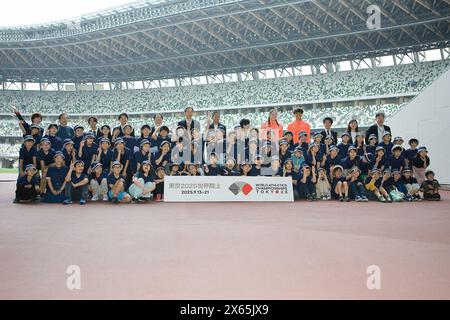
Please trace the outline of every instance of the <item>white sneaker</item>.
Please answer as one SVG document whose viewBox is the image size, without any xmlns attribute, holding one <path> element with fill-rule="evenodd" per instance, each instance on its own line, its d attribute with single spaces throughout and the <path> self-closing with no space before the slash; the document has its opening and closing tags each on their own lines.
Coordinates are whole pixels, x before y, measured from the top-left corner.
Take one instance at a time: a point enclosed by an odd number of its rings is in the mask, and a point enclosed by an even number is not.
<svg viewBox="0 0 450 320">
<path fill-rule="evenodd" d="M 98 201 L 99 199 L 98 194 L 97 194 L 93 195 L 93 196 L 91 200 L 94 202 Z"/>
<path fill-rule="evenodd" d="M 103 195 L 103 199 L 102 197 L 103 201 L 108 201 L 108 196 L 106 195 L 107 194 Z"/>
</svg>

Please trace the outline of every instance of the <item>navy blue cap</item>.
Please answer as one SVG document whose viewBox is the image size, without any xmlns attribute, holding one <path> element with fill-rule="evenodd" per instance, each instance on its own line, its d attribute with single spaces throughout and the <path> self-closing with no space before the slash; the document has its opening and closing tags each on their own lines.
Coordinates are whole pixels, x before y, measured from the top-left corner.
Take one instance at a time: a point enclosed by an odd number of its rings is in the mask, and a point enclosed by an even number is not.
<svg viewBox="0 0 450 320">
<path fill-rule="evenodd" d="M 55 158 L 59 156 L 61 156 L 64 160 L 65 158 L 64 154 L 60 151 L 56 151 L 53 157 L 54 158 Z"/>
<path fill-rule="evenodd" d="M 25 168 L 25 172 L 29 170 L 35 170 L 35 171 L 37 170 L 35 166 L 32 164 L 28 164 Z"/>
<path fill-rule="evenodd" d="M 31 141 L 35 142 L 35 140 L 33 136 L 29 135 L 28 135 L 24 137 L 24 142 Z"/>
</svg>

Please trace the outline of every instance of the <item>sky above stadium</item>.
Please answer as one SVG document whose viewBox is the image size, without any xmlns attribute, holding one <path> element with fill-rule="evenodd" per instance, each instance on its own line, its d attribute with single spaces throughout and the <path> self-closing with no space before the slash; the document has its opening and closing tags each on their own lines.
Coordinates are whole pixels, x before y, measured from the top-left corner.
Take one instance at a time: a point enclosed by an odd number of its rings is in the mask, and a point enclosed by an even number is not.
<svg viewBox="0 0 450 320">
<path fill-rule="evenodd" d="M 2 1 L 0 12 L 0 27 L 22 26 L 45 23 L 74 18 L 97 11 L 111 8 L 129 3 L 136 2 L 132 0 L 38 0 L 17 0 L 15 1 Z"/>
</svg>

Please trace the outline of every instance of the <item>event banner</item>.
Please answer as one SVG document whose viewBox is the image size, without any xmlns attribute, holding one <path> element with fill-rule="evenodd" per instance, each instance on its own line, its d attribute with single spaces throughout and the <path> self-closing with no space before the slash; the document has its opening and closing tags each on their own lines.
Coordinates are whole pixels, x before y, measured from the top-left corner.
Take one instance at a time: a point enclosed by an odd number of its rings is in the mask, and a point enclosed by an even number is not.
<svg viewBox="0 0 450 320">
<path fill-rule="evenodd" d="M 186 176 L 166 176 L 164 184 L 164 201 L 167 202 L 294 202 L 292 178 L 274 177 L 228 177 L 220 176 L 214 177 L 200 176 L 196 177 Z"/>
</svg>

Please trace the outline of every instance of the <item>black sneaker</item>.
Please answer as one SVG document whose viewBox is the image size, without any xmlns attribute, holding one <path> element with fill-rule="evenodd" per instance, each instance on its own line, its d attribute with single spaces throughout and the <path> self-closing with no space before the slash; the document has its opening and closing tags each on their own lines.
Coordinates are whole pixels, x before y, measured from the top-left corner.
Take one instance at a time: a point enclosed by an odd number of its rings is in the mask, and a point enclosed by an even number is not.
<svg viewBox="0 0 450 320">
<path fill-rule="evenodd" d="M 340 196 L 339 199 L 340 202 L 344 202 L 344 197 L 342 196 Z"/>
<path fill-rule="evenodd" d="M 112 198 L 111 202 L 115 204 L 118 204 L 119 202 L 118 198 L 117 197 L 113 197 L 115 198 Z"/>
</svg>

